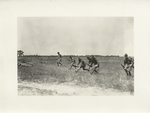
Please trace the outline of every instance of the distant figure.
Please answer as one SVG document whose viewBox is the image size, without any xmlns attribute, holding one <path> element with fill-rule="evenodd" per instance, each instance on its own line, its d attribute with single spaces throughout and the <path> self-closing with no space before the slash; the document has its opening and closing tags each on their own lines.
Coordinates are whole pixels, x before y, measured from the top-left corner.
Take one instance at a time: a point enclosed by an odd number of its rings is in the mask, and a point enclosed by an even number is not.
<svg viewBox="0 0 150 113">
<path fill-rule="evenodd" d="M 91 70 L 92 70 L 91 75 L 94 71 L 98 73 L 96 70 L 99 66 L 99 64 L 95 57 L 92 55 L 91 60 L 92 58 L 92 62 L 94 65 Z"/>
<path fill-rule="evenodd" d="M 134 69 L 134 62 L 132 58 L 130 56 L 129 58 L 127 54 L 125 54 L 124 57 L 125 57 L 124 62 L 124 70 L 126 71 L 127 75 L 131 76 L 131 71 L 133 67 Z"/>
<path fill-rule="evenodd" d="M 76 64 L 74 57 L 73 59 L 72 56 L 69 56 L 70 59 L 68 60 L 71 61 L 71 65 L 70 68 L 71 70 L 72 66 L 76 68 L 78 66 L 74 65 Z"/>
<path fill-rule="evenodd" d="M 86 56 L 88 60 L 88 64 L 87 64 L 89 67 L 89 71 L 91 66 L 92 68 L 93 63 L 92 58 L 90 56 Z"/>
<path fill-rule="evenodd" d="M 24 56 L 24 52 L 22 50 L 18 50 L 17 52 L 17 56 L 20 57 L 20 56 Z"/>
<path fill-rule="evenodd" d="M 58 68 L 60 64 L 61 66 L 62 64 L 62 57 L 60 53 L 58 52 L 57 51 L 58 57 L 57 63 L 56 61 Z"/>
<path fill-rule="evenodd" d="M 79 57 L 78 58 L 78 66 L 79 68 L 75 71 L 76 73 L 82 68 L 84 70 L 90 71 L 87 69 L 85 69 L 86 65 L 84 61 Z"/>
</svg>

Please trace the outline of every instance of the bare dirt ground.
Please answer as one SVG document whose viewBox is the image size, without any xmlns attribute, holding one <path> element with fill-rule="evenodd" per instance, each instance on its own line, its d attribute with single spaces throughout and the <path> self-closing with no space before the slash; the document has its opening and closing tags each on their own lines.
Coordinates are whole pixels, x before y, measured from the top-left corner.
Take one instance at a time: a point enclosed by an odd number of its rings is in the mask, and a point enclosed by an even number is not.
<svg viewBox="0 0 150 113">
<path fill-rule="evenodd" d="M 18 83 L 18 95 L 21 96 L 21 95 L 28 96 L 42 96 L 40 95 L 47 96 L 45 95 L 50 96 L 50 95 L 53 96 L 130 96 L 134 95 L 129 92 L 122 92 L 118 90 L 112 89 L 105 89 L 98 87 L 88 87 L 84 85 L 83 87 L 75 86 L 74 84 L 70 83 L 53 84 L 45 84 L 33 83 L 25 82 L 22 82 Z"/>
</svg>

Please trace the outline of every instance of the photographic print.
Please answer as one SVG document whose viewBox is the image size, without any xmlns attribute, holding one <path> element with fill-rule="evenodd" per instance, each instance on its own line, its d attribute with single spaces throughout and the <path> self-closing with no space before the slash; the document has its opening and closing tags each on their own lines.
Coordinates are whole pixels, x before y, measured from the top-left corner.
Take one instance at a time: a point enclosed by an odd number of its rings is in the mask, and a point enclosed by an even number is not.
<svg viewBox="0 0 150 113">
<path fill-rule="evenodd" d="M 17 17 L 17 52 L 18 84 L 18 95 L 21 96 L 134 96 L 134 17 Z"/>
</svg>

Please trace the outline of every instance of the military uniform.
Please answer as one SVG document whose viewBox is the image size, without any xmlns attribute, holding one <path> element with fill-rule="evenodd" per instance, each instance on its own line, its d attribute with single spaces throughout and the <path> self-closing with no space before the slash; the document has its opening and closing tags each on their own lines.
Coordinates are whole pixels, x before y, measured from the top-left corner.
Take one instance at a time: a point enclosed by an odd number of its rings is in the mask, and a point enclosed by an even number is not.
<svg viewBox="0 0 150 113">
<path fill-rule="evenodd" d="M 87 69 L 85 69 L 86 65 L 84 61 L 79 58 L 78 59 L 78 64 L 79 68 L 75 71 L 77 72 L 82 68 L 84 70 L 90 71 Z"/>
<path fill-rule="evenodd" d="M 88 62 L 89 60 L 88 64 L 89 68 L 92 67 L 93 63 L 92 58 L 91 58 L 88 56 L 87 55 Z"/>
<path fill-rule="evenodd" d="M 86 65 L 84 61 L 81 61 L 79 65 L 80 68 L 85 68 Z"/>
<path fill-rule="evenodd" d="M 95 57 L 93 55 L 92 57 L 92 61 L 94 65 L 92 68 L 92 70 L 91 75 L 94 71 L 98 72 L 96 70 L 99 66 L 99 64 Z"/>
<path fill-rule="evenodd" d="M 70 70 L 73 65 L 76 69 L 76 67 L 75 63 L 76 65 L 75 59 L 74 59 L 70 56 L 69 56 L 71 63 Z"/>
<path fill-rule="evenodd" d="M 124 62 L 124 66 L 126 70 L 131 71 L 133 66 L 133 63 L 131 58 L 127 57 L 128 58 L 125 58 Z"/>
<path fill-rule="evenodd" d="M 131 75 L 131 72 L 129 72 L 133 69 L 131 68 L 134 68 L 134 62 L 132 58 L 130 56 L 129 58 L 127 54 L 125 54 L 124 64 L 124 68 L 127 74 L 127 75 Z"/>
<path fill-rule="evenodd" d="M 62 65 L 61 61 L 62 63 L 62 57 L 60 53 L 58 51 L 58 57 L 59 57 L 57 61 L 57 63 L 58 67 L 60 63 Z"/>
</svg>

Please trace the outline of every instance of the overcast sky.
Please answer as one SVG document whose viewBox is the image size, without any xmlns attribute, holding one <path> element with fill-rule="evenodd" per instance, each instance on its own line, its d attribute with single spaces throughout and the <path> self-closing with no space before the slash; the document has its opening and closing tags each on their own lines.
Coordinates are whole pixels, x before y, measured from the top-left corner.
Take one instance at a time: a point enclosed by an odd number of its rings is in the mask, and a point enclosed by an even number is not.
<svg viewBox="0 0 150 113">
<path fill-rule="evenodd" d="M 99 55 L 118 55 L 123 56 L 127 52 L 130 56 L 134 56 L 133 46 L 134 38 L 134 19 L 131 17 L 30 17 L 19 17 L 18 20 L 18 50 L 23 50 L 25 55 L 33 54 L 44 55 L 56 55 L 58 51 L 59 52 L 63 55 L 92 55 L 90 54 Z"/>
</svg>

